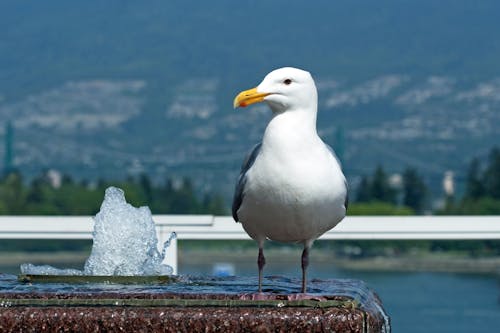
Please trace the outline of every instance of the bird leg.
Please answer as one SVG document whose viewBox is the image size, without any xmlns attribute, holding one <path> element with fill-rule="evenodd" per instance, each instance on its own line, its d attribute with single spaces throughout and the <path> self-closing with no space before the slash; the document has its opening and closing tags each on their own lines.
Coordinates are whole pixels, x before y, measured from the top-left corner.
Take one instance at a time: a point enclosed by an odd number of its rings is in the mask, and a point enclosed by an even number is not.
<svg viewBox="0 0 500 333">
<path fill-rule="evenodd" d="M 301 260 L 302 268 L 302 293 L 306 293 L 307 287 L 307 269 L 309 262 L 308 258 L 309 256 L 309 247 L 307 246 L 305 246 L 303 251 Z"/>
<path fill-rule="evenodd" d="M 263 249 L 264 248 L 260 247 L 259 248 L 258 261 L 257 259 L 259 273 L 258 280 L 258 292 L 261 293 L 262 291 L 262 278 L 263 268 L 266 262 L 265 263 L 265 258 L 263 253 Z"/>
</svg>

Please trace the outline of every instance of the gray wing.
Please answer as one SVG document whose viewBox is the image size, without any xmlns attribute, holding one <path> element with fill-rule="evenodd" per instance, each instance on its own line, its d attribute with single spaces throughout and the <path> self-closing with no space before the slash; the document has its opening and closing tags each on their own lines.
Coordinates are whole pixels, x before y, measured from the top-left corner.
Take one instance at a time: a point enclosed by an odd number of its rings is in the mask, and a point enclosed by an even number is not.
<svg viewBox="0 0 500 333">
<path fill-rule="evenodd" d="M 344 183 L 346 188 L 346 195 L 344 203 L 344 205 L 347 213 L 347 211 L 349 203 L 349 194 L 348 196 L 349 189 L 347 181 L 345 179 Z"/>
<path fill-rule="evenodd" d="M 349 189 L 347 181 L 344 178 L 344 183 L 346 190 L 346 195 L 345 199 L 344 204 L 346 211 L 347 211 L 349 203 L 349 199 L 348 192 Z M 340 161 L 336 155 L 332 147 L 329 145 L 325 143 L 326 146 L 330 152 L 335 158 L 340 166 L 341 166 L 341 162 Z"/>
<path fill-rule="evenodd" d="M 242 165 L 241 169 L 235 189 L 232 205 L 232 216 L 236 222 L 240 221 L 237 215 L 237 212 L 240 207 L 243 200 L 244 189 L 246 182 L 246 174 L 253 164 L 256 158 L 260 151 L 262 143 L 258 143 L 260 144 L 255 145 L 248 155 L 246 157 Z"/>
</svg>

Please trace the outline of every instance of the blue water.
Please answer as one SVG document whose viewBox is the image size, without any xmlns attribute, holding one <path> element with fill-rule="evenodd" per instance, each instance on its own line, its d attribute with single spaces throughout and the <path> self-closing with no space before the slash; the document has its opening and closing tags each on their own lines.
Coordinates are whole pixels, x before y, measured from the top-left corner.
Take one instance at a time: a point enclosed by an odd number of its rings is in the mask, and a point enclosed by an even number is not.
<svg viewBox="0 0 500 333">
<path fill-rule="evenodd" d="M 382 299 L 386 312 L 390 315 L 393 332 L 415 333 L 420 332 L 496 332 L 500 323 L 500 287 L 498 277 L 491 275 L 417 272 L 404 273 L 392 272 L 366 272 L 342 270 L 323 262 L 311 262 L 309 277 L 321 279 L 359 279 L 365 281 Z M 283 280 L 283 287 L 293 290 L 295 280 L 297 292 L 299 288 L 300 266 L 289 261 L 283 262 L 268 260 L 265 270 L 265 275 L 278 275 L 295 278 L 294 280 Z M 252 261 L 242 260 L 219 262 L 233 266 L 234 272 L 246 284 L 256 281 L 256 264 Z M 217 262 L 207 262 L 190 264 L 180 261 L 179 272 L 183 275 L 191 275 L 204 276 L 212 275 Z M 0 282 L 0 289 L 8 288 L 20 290 L 26 288 L 15 281 L 15 276 L 12 275 Z M 0 272 L 19 273 L 12 268 L 0 267 Z M 114 286 L 100 286 L 109 292 Z M 66 286 L 64 291 L 72 291 L 72 286 Z M 153 291 L 149 285 L 149 291 Z"/>
<path fill-rule="evenodd" d="M 372 289 L 376 290 L 383 301 L 386 310 L 390 316 L 394 332 L 406 332 L 410 333 L 425 332 L 490 332 L 495 330 L 500 322 L 500 290 L 497 278 L 492 276 L 441 273 L 350 273 L 351 276 L 363 279 Z"/>
</svg>

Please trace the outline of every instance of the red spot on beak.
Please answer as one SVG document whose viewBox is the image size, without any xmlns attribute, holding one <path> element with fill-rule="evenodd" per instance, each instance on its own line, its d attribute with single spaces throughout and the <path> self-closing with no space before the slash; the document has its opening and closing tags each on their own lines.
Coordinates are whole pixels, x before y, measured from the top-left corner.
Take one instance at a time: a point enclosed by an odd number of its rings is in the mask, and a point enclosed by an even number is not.
<svg viewBox="0 0 500 333">
<path fill-rule="evenodd" d="M 247 103 L 243 102 L 241 104 L 240 102 L 240 107 L 246 107 L 247 105 Z"/>
</svg>

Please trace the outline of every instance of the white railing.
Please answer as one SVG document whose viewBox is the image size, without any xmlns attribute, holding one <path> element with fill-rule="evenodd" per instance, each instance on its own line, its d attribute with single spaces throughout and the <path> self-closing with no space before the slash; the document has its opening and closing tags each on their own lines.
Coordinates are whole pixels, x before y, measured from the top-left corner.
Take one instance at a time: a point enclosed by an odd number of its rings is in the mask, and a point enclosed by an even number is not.
<svg viewBox="0 0 500 333">
<path fill-rule="evenodd" d="M 355 216 L 344 219 L 337 227 L 323 235 L 320 239 L 369 239 L 373 240 L 392 239 L 401 239 L 405 240 L 418 239 L 500 239 L 500 216 Z M 235 223 L 231 217 L 204 215 L 157 215 L 153 216 L 156 225 L 159 244 L 163 244 L 169 237 L 171 232 L 175 231 L 178 238 L 173 240 L 167 251 L 165 263 L 173 267 L 175 273 L 177 273 L 177 239 L 186 240 L 239 240 L 250 239 L 239 223 Z M 92 239 L 93 219 L 88 216 L 0 216 L 0 239 Z"/>
</svg>

